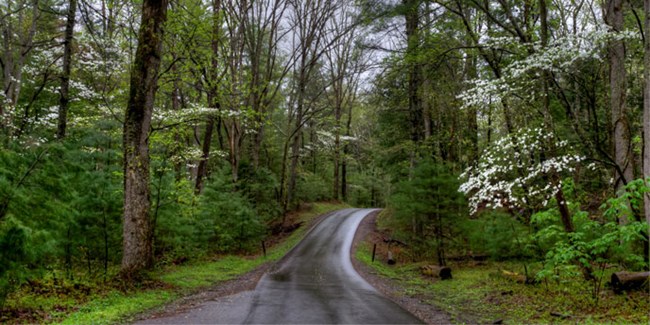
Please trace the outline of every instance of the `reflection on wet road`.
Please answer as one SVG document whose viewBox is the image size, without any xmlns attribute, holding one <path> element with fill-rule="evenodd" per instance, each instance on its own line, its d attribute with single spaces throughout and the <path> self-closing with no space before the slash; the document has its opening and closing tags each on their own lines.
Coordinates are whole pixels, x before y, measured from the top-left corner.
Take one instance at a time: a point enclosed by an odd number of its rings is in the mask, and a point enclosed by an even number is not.
<svg viewBox="0 0 650 325">
<path fill-rule="evenodd" d="M 350 249 L 355 232 L 362 219 L 373 210 L 367 209 L 347 209 L 336 212 L 321 222 L 290 252 L 280 261 L 274 271 L 263 277 L 258 284 L 254 294 L 252 304 L 244 323 L 340 323 L 348 324 L 373 323 L 391 324 L 404 323 L 422 323 L 416 317 L 383 296 L 365 281 L 353 268 L 350 258 Z"/>
</svg>

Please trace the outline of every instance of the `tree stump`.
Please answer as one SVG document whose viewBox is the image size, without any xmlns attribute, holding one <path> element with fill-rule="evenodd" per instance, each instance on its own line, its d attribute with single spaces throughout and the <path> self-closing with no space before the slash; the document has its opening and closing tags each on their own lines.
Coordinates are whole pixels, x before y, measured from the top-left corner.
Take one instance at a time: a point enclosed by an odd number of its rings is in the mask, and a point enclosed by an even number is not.
<svg viewBox="0 0 650 325">
<path fill-rule="evenodd" d="M 429 276 L 439 278 L 443 280 L 450 279 L 452 278 L 451 268 L 445 266 L 431 265 L 421 266 L 421 274 Z"/>
<path fill-rule="evenodd" d="M 639 289 L 643 288 L 647 288 L 650 278 L 650 272 L 632 272 L 623 271 L 612 274 L 611 279 L 611 283 L 613 290 L 617 295 L 624 291 Z"/>
</svg>

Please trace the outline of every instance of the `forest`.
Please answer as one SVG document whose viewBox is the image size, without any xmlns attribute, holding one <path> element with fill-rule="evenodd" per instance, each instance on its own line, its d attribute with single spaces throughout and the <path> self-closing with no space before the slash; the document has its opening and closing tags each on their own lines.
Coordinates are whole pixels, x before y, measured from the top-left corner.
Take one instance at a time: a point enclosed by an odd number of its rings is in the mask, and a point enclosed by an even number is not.
<svg viewBox="0 0 650 325">
<path fill-rule="evenodd" d="M 404 244 L 403 261 L 445 265 L 451 260 L 476 256 L 523 265 L 526 281 L 548 285 L 579 281 L 592 289 L 594 300 L 613 271 L 643 272 L 649 270 L 650 161 L 650 0 L 135 0 L 0 0 L 0 275 L 0 308 L 23 288 L 38 281 L 145 283 L 146 273 L 182 261 L 224 254 L 247 254 L 260 251 L 260 243 L 292 226 L 286 216 L 314 202 L 341 202 L 354 207 L 384 207 L 379 223 L 393 239 Z"/>
</svg>

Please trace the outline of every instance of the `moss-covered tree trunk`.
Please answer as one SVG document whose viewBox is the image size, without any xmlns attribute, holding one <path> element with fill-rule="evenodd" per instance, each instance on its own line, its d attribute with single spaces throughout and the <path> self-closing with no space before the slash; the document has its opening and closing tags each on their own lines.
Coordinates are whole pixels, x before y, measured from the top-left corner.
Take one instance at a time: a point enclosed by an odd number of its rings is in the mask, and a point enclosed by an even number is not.
<svg viewBox="0 0 650 325">
<path fill-rule="evenodd" d="M 124 209 L 123 232 L 123 254 L 121 272 L 125 277 L 129 277 L 138 272 L 151 266 L 153 261 L 151 235 L 151 223 L 149 214 L 150 204 L 149 171 L 150 158 L 149 153 L 149 134 L 158 78 L 162 49 L 163 25 L 166 19 L 168 0 L 144 0 L 137 49 L 131 73 L 130 92 L 123 130 L 124 164 Z"/>
</svg>

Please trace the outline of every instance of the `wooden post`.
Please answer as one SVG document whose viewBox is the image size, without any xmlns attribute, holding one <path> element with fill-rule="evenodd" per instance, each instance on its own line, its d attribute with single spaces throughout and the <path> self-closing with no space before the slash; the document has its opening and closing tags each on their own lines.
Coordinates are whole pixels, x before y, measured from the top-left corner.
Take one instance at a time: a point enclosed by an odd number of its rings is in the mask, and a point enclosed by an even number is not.
<svg viewBox="0 0 650 325">
<path fill-rule="evenodd" d="M 265 241 L 261 241 L 263 253 L 263 256 L 266 258 L 267 253 L 266 252 Z"/>
<path fill-rule="evenodd" d="M 376 248 L 376 242 L 374 245 L 373 243 L 372 259 L 371 261 L 374 262 L 375 258 Z"/>
</svg>

